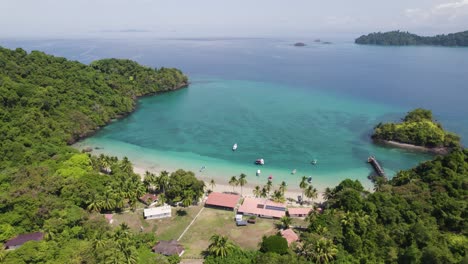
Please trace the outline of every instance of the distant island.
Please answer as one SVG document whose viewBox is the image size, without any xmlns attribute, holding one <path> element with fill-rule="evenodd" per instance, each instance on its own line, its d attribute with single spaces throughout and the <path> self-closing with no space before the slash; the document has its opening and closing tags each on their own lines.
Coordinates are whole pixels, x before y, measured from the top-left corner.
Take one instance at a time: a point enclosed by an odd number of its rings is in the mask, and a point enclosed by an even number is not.
<svg viewBox="0 0 468 264">
<path fill-rule="evenodd" d="M 302 47 L 306 46 L 306 44 L 302 42 L 298 42 L 293 45 L 297 47 Z"/>
<path fill-rule="evenodd" d="M 426 36 L 421 36 L 407 32 L 399 31 L 392 31 L 388 32 L 382 33 L 381 32 L 364 35 L 356 39 L 355 42 L 357 44 L 380 45 L 387 46 L 397 46 L 420 45 L 445 46 L 468 46 L 468 31 L 461 32 L 444 35 L 438 35 L 430 37 Z"/>
<path fill-rule="evenodd" d="M 374 129 L 372 139 L 380 143 L 385 143 L 394 146 L 432 152 L 438 154 L 446 154 L 453 148 L 458 147 L 461 145 L 459 136 L 453 133 L 445 131 L 440 123 L 433 120 L 432 111 L 419 108 L 408 113 L 402 121 L 402 123 L 379 123 Z"/>
</svg>

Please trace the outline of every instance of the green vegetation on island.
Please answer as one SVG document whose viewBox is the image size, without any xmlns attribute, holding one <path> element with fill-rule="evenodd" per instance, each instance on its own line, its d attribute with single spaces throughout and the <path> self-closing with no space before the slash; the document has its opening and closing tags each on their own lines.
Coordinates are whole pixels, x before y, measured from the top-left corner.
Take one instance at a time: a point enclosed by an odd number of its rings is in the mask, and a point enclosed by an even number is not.
<svg viewBox="0 0 468 264">
<path fill-rule="evenodd" d="M 404 118 L 401 123 L 386 123 L 384 124 L 380 123 L 374 128 L 374 132 L 372 136 L 373 140 L 391 141 L 429 148 L 454 148 L 460 146 L 460 137 L 453 133 L 444 131 L 441 124 L 433 120 L 432 111 L 419 108 L 408 113 Z"/>
<path fill-rule="evenodd" d="M 468 46 L 468 31 L 461 32 L 444 35 L 438 35 L 429 37 L 425 36 L 420 36 L 408 32 L 398 31 L 392 31 L 383 33 L 381 32 L 375 33 L 371 33 L 367 35 L 363 35 L 355 40 L 355 43 L 360 44 L 382 45 L 387 46 L 396 46 L 419 45 L 446 46 Z"/>
</svg>

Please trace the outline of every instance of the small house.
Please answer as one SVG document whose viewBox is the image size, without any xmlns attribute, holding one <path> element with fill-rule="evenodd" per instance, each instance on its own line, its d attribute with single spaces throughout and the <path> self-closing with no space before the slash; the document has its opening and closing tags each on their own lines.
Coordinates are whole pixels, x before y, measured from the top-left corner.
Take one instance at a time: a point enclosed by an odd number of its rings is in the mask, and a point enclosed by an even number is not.
<svg viewBox="0 0 468 264">
<path fill-rule="evenodd" d="M 237 206 L 238 203 L 240 199 L 240 195 L 223 193 L 215 192 L 211 192 L 213 193 L 210 193 L 205 203 L 205 206 L 220 209 L 229 210 L 233 211 Z"/>
<path fill-rule="evenodd" d="M 163 206 L 157 207 L 144 209 L 144 213 L 143 211 L 144 217 L 146 219 L 157 219 L 171 217 L 171 206 L 167 205 L 165 205 Z"/>
<path fill-rule="evenodd" d="M 297 234 L 291 229 L 281 230 L 281 236 L 284 237 L 287 241 L 288 245 L 289 245 L 294 242 L 295 242 L 300 239 L 299 238 Z"/>
<path fill-rule="evenodd" d="M 40 241 L 44 238 L 44 234 L 41 232 L 34 232 L 36 233 L 31 233 L 18 235 L 18 236 L 5 242 L 4 247 L 5 245 L 5 249 L 10 250 L 16 249 L 25 243 L 31 241 Z"/>
<path fill-rule="evenodd" d="M 180 258 L 184 252 L 185 251 L 183 246 L 179 244 L 176 240 L 172 240 L 168 241 L 159 241 L 152 249 L 153 252 L 167 256 L 178 255 Z"/>
<path fill-rule="evenodd" d="M 158 200 L 158 196 L 154 194 L 147 193 L 141 197 L 139 197 L 139 200 L 146 205 L 150 205 Z"/>
</svg>

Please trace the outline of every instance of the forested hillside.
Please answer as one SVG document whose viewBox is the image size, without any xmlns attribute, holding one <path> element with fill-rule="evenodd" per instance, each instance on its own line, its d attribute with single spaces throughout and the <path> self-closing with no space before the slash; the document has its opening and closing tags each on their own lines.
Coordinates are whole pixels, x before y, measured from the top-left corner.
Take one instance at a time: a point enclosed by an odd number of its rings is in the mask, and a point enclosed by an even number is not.
<svg viewBox="0 0 468 264">
<path fill-rule="evenodd" d="M 371 33 L 367 35 L 363 35 L 355 40 L 355 43 L 360 44 L 370 44 L 375 45 L 394 46 L 421 45 L 444 46 L 468 46 L 468 31 L 461 32 L 444 35 L 430 36 L 432 37 L 421 36 L 407 32 L 399 31 L 391 31 L 383 33 L 381 32 L 375 33 Z"/>
<path fill-rule="evenodd" d="M 116 211 L 134 206 L 137 199 L 145 190 L 140 178 L 133 173 L 131 164 L 126 158 L 120 161 L 112 157 L 95 157 L 80 153 L 66 145 L 108 123 L 112 119 L 130 113 L 135 107 L 137 96 L 176 89 L 187 85 L 188 79 L 177 69 L 152 69 L 128 60 L 109 59 L 93 62 L 90 66 L 34 51 L 29 54 L 21 49 L 11 50 L 0 47 L 0 244 L 20 234 L 35 231 L 43 231 L 47 235 L 44 242 L 28 244 L 7 254 L 0 245 L 0 262 L 11 263 L 102 263 L 104 259 L 118 263 L 141 263 L 145 255 L 151 253 L 149 247 L 154 241 L 154 236 L 132 234 L 124 225 L 112 232 L 103 217 L 89 213 L 93 211 Z M 154 255 L 150 255 L 152 262 L 154 262 Z"/>
</svg>

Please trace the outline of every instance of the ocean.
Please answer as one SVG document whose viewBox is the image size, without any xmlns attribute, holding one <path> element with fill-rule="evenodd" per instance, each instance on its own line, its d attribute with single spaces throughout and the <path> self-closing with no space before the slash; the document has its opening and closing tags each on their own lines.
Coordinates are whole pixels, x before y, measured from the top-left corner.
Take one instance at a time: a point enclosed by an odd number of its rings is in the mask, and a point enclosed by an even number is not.
<svg viewBox="0 0 468 264">
<path fill-rule="evenodd" d="M 338 40 L 330 44 L 318 43 L 311 40 L 299 40 L 308 43 L 304 48 L 291 45 L 298 40 L 242 38 L 206 39 L 195 39 L 21 40 L 1 40 L 0 45 L 11 48 L 22 47 L 28 50 L 41 50 L 51 54 L 87 63 L 97 59 L 111 57 L 132 59 L 151 67 L 177 67 L 189 76 L 191 83 L 188 88 L 169 93 L 139 99 L 137 111 L 127 118 L 113 122 L 91 137 L 80 142 L 78 146 L 91 146 L 100 148 L 94 152 L 128 157 L 138 166 L 156 170 L 181 168 L 195 171 L 199 177 L 227 181 L 232 175 L 247 174 L 248 183 L 264 183 L 270 174 L 276 184 L 284 180 L 291 186 L 296 186 L 303 175 L 312 176 L 314 185 L 321 189 L 335 185 L 347 178 L 360 180 L 368 189 L 372 187 L 367 177 L 373 170 L 366 162 L 368 155 L 375 155 L 390 177 L 400 170 L 411 168 L 423 161 L 431 159 L 431 155 L 393 148 L 378 146 L 372 143 L 369 137 L 374 126 L 380 122 L 397 121 L 413 108 L 422 107 L 430 109 L 445 128 L 462 136 L 464 145 L 468 144 L 468 107 L 465 101 L 468 96 L 468 49 L 437 47 L 395 47 L 361 46 L 348 41 Z M 259 166 L 253 163 L 258 158 L 265 159 L 265 165 Z M 236 152 L 231 149 L 234 143 L 239 144 Z M 297 174 L 290 174 L 293 169 L 297 169 Z M 310 164 L 316 158 L 317 165 Z M 262 174 L 256 176 L 258 168 Z"/>
</svg>

